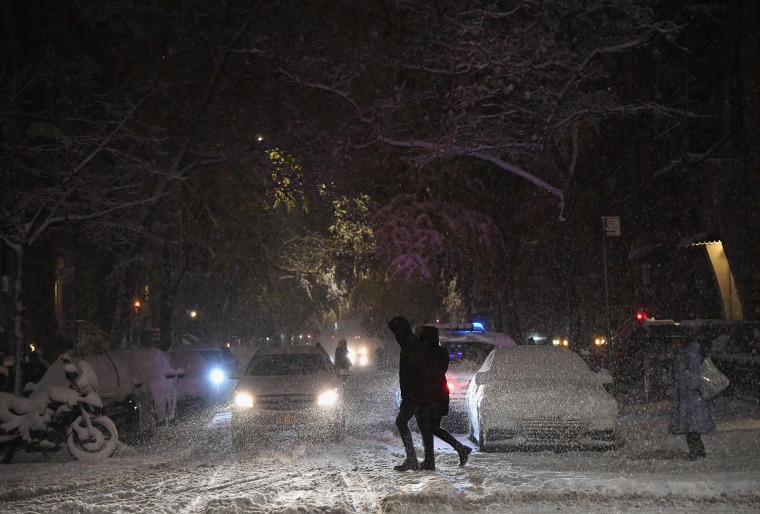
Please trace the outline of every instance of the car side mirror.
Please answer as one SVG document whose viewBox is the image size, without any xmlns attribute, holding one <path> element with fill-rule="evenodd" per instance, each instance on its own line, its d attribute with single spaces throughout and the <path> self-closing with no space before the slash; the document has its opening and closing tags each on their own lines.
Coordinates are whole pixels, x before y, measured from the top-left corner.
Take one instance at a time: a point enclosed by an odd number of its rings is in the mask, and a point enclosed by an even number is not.
<svg viewBox="0 0 760 514">
<path fill-rule="evenodd" d="M 488 383 L 490 379 L 490 375 L 487 373 L 483 371 L 479 371 L 475 373 L 474 379 L 477 384 L 484 384 Z"/>
</svg>

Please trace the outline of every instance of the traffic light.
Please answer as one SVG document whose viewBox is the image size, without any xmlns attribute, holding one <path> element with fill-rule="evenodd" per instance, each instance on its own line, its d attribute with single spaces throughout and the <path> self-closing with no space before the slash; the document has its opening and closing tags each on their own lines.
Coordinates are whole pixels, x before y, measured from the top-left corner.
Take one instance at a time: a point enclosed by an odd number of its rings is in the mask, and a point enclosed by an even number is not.
<svg viewBox="0 0 760 514">
<path fill-rule="evenodd" d="M 636 312 L 635 317 L 637 323 L 641 325 L 642 324 L 647 320 L 647 316 L 646 312 L 640 310 Z"/>
</svg>

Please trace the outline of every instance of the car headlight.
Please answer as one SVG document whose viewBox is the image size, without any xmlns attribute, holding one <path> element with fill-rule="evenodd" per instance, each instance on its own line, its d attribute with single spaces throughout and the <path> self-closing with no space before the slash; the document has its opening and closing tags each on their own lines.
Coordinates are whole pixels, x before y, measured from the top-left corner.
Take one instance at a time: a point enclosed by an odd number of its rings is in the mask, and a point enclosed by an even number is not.
<svg viewBox="0 0 760 514">
<path fill-rule="evenodd" d="M 252 394 L 245 392 L 237 392 L 235 396 L 235 403 L 236 407 L 241 408 L 252 408 L 254 404 L 254 398 Z"/>
<path fill-rule="evenodd" d="M 332 390 L 327 390 L 321 393 L 318 398 L 318 402 L 317 402 L 319 406 L 334 406 L 338 401 L 339 397 L 336 389 L 330 389 Z"/>
<path fill-rule="evenodd" d="M 224 381 L 226 377 L 225 372 L 217 367 L 210 372 L 209 377 L 212 382 L 216 385 L 218 385 Z"/>
<path fill-rule="evenodd" d="M 361 366 L 367 366 L 369 362 L 368 357 L 365 355 L 360 355 L 358 361 L 358 365 Z"/>
</svg>

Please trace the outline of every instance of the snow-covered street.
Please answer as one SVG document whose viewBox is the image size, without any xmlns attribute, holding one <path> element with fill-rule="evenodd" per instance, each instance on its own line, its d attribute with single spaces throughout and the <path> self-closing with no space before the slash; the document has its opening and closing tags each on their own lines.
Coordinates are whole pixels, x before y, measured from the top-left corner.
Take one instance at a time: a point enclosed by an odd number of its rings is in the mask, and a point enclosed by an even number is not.
<svg viewBox="0 0 760 514">
<path fill-rule="evenodd" d="M 684 438 L 667 435 L 667 404 L 621 406 L 620 425 L 627 443 L 613 452 L 563 451 L 488 453 L 473 452 L 466 467 L 459 469 L 456 453 L 437 440 L 437 471 L 396 473 L 391 467 L 404 459 L 401 442 L 394 429 L 393 376 L 373 370 L 354 372 L 346 384 L 351 403 L 347 436 L 342 443 L 329 442 L 317 434 L 276 433 L 241 448 L 232 447 L 229 412 L 187 414 L 178 424 L 160 427 L 150 443 L 132 447 L 121 444 L 114 457 L 98 465 L 74 461 L 65 451 L 46 457 L 41 454 L 18 454 L 13 463 L 0 467 L 0 512 L 41 512 L 206 512 L 210 513 L 317 512 L 341 513 L 390 512 L 647 512 L 760 512 L 760 406 L 752 402 L 722 399 L 718 406 L 719 432 L 704 437 L 708 455 L 703 461 L 687 461 Z M 474 446 L 463 433 L 459 440 Z"/>
</svg>

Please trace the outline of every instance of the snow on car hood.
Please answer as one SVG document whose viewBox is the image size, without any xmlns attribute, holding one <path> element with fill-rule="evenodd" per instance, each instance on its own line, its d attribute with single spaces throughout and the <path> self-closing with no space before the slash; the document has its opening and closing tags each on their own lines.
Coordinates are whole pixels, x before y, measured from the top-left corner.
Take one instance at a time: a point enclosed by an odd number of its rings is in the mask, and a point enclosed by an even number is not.
<svg viewBox="0 0 760 514">
<path fill-rule="evenodd" d="M 241 378 L 237 388 L 239 390 L 247 390 L 259 395 L 286 394 L 317 394 L 327 387 L 338 387 L 341 383 L 339 379 L 334 375 L 326 373 L 320 373 L 311 375 L 301 375 L 245 376 Z"/>
<path fill-rule="evenodd" d="M 493 384 L 487 384 L 484 404 L 484 408 L 493 413 L 500 412 L 506 415 L 527 418 L 553 416 L 573 418 L 578 417 L 616 416 L 618 409 L 617 401 L 601 387 L 570 383 L 559 386 L 553 385 L 541 386 L 524 384 L 521 388 L 513 385 Z"/>
</svg>

